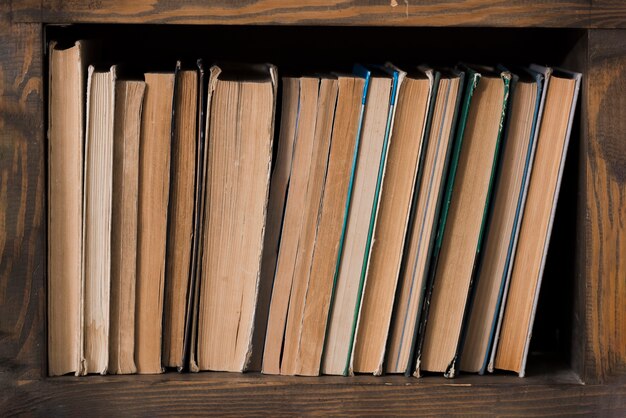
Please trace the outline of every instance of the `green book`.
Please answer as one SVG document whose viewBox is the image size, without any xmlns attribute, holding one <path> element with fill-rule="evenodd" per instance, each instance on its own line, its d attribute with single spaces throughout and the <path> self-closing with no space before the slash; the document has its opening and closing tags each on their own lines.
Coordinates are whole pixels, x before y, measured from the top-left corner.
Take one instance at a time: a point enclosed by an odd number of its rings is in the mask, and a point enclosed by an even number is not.
<svg viewBox="0 0 626 418">
<path fill-rule="evenodd" d="M 496 169 L 500 138 L 509 94 L 510 74 L 506 72 L 498 73 L 489 68 L 462 65 L 458 68 L 466 72 L 468 81 L 465 89 L 447 181 L 438 228 L 429 266 L 427 290 L 424 300 L 421 316 L 417 349 L 415 374 L 419 376 L 422 371 L 443 372 L 446 377 L 454 377 L 457 371 L 462 339 L 462 326 L 468 312 L 469 302 L 482 244 L 482 237 Z M 503 103 L 496 114 L 486 103 L 497 99 Z"/>
</svg>

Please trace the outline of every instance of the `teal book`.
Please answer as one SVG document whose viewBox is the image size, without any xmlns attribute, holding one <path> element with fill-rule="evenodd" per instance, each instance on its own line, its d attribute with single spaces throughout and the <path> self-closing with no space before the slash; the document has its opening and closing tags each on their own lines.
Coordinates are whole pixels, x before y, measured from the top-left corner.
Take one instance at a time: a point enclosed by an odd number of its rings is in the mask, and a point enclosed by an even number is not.
<svg viewBox="0 0 626 418">
<path fill-rule="evenodd" d="M 423 338 L 417 360 L 416 371 L 418 375 L 423 371 L 442 372 L 445 377 L 454 377 L 458 371 L 459 356 L 462 345 L 462 327 L 468 315 L 470 297 L 481 251 L 483 235 L 496 170 L 500 139 L 509 95 L 510 72 L 496 72 L 486 67 L 459 66 L 468 74 L 468 79 L 455 148 L 452 160 L 437 238 L 430 267 L 429 311 L 422 322 Z"/>
</svg>

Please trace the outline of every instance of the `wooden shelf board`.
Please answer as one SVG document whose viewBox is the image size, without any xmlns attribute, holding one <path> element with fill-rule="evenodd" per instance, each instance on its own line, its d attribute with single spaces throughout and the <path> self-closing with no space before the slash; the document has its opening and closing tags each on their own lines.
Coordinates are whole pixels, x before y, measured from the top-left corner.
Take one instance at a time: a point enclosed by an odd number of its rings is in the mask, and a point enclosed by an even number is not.
<svg viewBox="0 0 626 418">
<path fill-rule="evenodd" d="M 151 0 L 111 0 L 105 1 L 13 0 L 11 14 L 13 22 L 76 23 L 152 23 L 181 24 L 227 24 L 232 25 L 251 24 L 340 25 L 380 26 L 486 26 L 509 27 L 562 27 L 581 28 L 604 27 L 626 27 L 626 4 L 615 0 L 592 1 L 586 0 L 520 0 L 502 1 L 482 0 L 456 0 L 452 1 L 432 0 L 411 1 L 389 0 L 365 1 L 333 0 L 321 0 L 305 2 L 254 0 L 242 2 L 234 2 L 226 0 L 195 0 L 183 2 L 155 2 Z"/>
</svg>

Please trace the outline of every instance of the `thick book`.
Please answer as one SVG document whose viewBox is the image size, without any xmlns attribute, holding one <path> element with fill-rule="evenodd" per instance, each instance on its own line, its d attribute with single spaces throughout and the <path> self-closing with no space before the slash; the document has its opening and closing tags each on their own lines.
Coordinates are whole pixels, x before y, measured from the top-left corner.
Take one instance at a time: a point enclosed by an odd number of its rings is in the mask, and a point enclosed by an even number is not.
<svg viewBox="0 0 626 418">
<path fill-rule="evenodd" d="M 395 99 L 395 91 L 398 81 L 398 74 L 391 75 L 379 68 L 356 65 L 353 72 L 365 79 L 365 106 L 354 171 L 354 178 L 348 212 L 345 221 L 345 231 L 336 276 L 334 300 L 329 325 L 328 337 L 330 341 L 337 341 L 341 348 L 347 342 L 347 352 L 349 361 L 352 355 L 356 320 L 355 312 L 359 310 L 365 272 L 372 235 L 372 226 L 377 213 L 380 188 L 380 180 L 385 166 Z"/>
<path fill-rule="evenodd" d="M 326 291 L 323 305 L 326 310 L 319 311 L 321 326 L 316 331 L 317 336 L 325 335 L 321 365 L 322 374 L 343 374 L 348 358 L 348 346 L 342 347 L 342 354 L 337 355 L 335 345 L 336 341 L 332 339 L 326 324 L 330 327 L 331 318 L 328 312 L 332 303 L 331 298 L 334 291 L 337 270 L 346 226 L 345 222 L 349 209 L 360 135 L 364 112 L 366 88 L 365 81 L 362 77 L 340 74 L 338 78 L 338 93 L 328 160 L 327 174 L 324 180 L 323 196 L 320 206 L 318 225 L 312 257 L 309 282 Z M 319 333 L 321 329 L 325 329 L 325 334 Z"/>
<path fill-rule="evenodd" d="M 385 68 L 394 76 L 393 90 L 390 99 L 390 109 L 387 120 L 387 157 L 385 162 L 382 158 L 377 180 L 377 194 L 368 231 L 369 246 L 363 266 L 363 292 L 355 336 L 352 368 L 354 373 L 365 373 L 382 374 L 385 353 L 405 239 L 414 187 L 417 176 L 433 82 L 432 70 L 418 71 L 407 74 L 390 65 Z"/>
<path fill-rule="evenodd" d="M 436 223 L 443 194 L 446 169 L 452 149 L 455 119 L 461 98 L 464 73 L 435 71 L 433 78 L 433 86 L 427 121 L 413 197 L 411 205 L 411 213 L 407 230 L 404 254 L 399 276 L 398 289 L 390 330 L 385 366 L 386 373 L 412 373 L 412 364 L 426 283 L 428 261 L 436 232 Z"/>
<path fill-rule="evenodd" d="M 115 87 L 115 99 L 113 169 L 113 198 L 111 221 L 111 287 L 108 374 L 128 374 L 136 372 L 134 356 L 136 280 L 138 188 L 139 170 L 139 150 L 142 107 L 145 90 L 145 82 L 136 80 L 117 80 Z"/>
<path fill-rule="evenodd" d="M 280 126 L 277 147 L 277 154 L 271 177 L 266 226 L 263 248 L 263 252 L 253 339 L 253 348 L 249 370 L 254 371 L 260 371 L 266 366 L 265 372 L 278 374 L 280 369 L 280 355 L 271 354 L 273 350 L 279 353 L 282 346 L 282 338 L 272 337 L 268 342 L 270 346 L 264 358 L 267 331 L 270 318 L 270 303 L 278 304 L 277 300 L 272 303 L 272 296 L 279 251 L 279 245 L 283 223 L 283 218 L 291 174 L 296 132 L 296 125 L 299 112 L 300 82 L 298 78 L 288 77 L 282 79 L 282 97 L 280 117 Z M 280 309 L 285 318 L 286 306 Z M 276 331 L 283 333 L 279 326 Z M 275 312 L 272 317 L 277 317 Z M 284 321 L 282 328 L 284 330 Z M 277 305 L 274 310 L 278 309 Z"/>
<path fill-rule="evenodd" d="M 136 301 L 135 356 L 137 373 L 144 374 L 159 373 L 163 372 L 162 361 L 162 328 L 167 230 L 167 218 L 169 195 L 172 110 L 174 83 L 174 73 L 145 73 L 146 89 L 144 97 L 140 139 L 139 158 L 138 213 L 138 231 Z"/>
<path fill-rule="evenodd" d="M 538 122 L 542 105 L 544 77 L 540 74 L 520 69 L 517 74 L 512 74 L 510 93 L 510 104 L 508 112 L 498 172 L 485 240 L 485 249 L 482 256 L 462 351 L 461 364 L 461 371 L 484 373 L 487 366 L 505 284 L 509 274 L 518 234 L 535 148 Z"/>
<path fill-rule="evenodd" d="M 463 324 L 469 307 L 468 300 L 471 291 L 476 268 L 495 170 L 501 133 L 508 97 L 510 73 L 506 72 L 497 73 L 482 69 L 476 70 L 466 67 L 471 82 L 466 98 L 469 104 L 465 127 L 454 154 L 456 172 L 451 174 L 446 200 L 450 202 L 443 214 L 445 225 L 434 275 L 430 310 L 424 336 L 424 343 L 419 366 L 421 371 L 443 372 L 445 377 L 454 377 L 458 370 L 458 362 Z"/>
<path fill-rule="evenodd" d="M 530 181 L 513 264 L 497 347 L 494 368 L 513 371 L 524 377 L 532 329 L 550 238 L 569 140 L 580 86 L 581 74 L 558 70 L 554 70 L 549 80 Z M 549 68 L 531 65 L 531 69 L 547 76 L 551 72 Z"/>
<path fill-rule="evenodd" d="M 175 77 L 172 128 L 170 193 L 168 213 L 168 226 L 166 256 L 164 315 L 163 322 L 163 366 L 174 367 L 180 372 L 184 366 L 184 347 L 187 306 L 189 302 L 189 291 L 192 244 L 192 238 L 194 234 L 194 197 L 196 166 L 198 75 L 196 70 L 182 69 L 180 62 L 176 65 Z"/>
<path fill-rule="evenodd" d="M 321 106 L 324 99 L 330 104 L 327 98 L 326 80 L 318 77 L 302 77 L 297 79 L 284 79 L 288 83 L 295 81 L 299 92 L 297 117 L 293 150 L 293 157 L 289 189 L 285 210 L 270 314 L 263 371 L 266 373 L 275 372 L 277 364 L 281 374 L 300 374 L 299 354 L 303 344 L 301 337 L 303 321 L 303 312 L 307 299 L 309 279 L 310 262 L 312 251 L 311 240 L 319 210 L 323 182 L 319 182 L 319 161 L 328 160 L 329 131 L 322 139 L 316 130 L 318 123 L 318 114 L 324 116 L 328 106 Z M 318 184 L 311 184 L 311 178 L 317 178 Z"/>
<path fill-rule="evenodd" d="M 106 71 L 97 71 L 90 65 L 88 72 L 86 110 L 86 125 L 84 179 L 83 230 L 84 321 L 83 327 L 84 351 L 84 373 L 107 374 L 109 351 L 110 300 L 111 274 L 111 225 L 112 203 L 114 122 L 116 66 Z"/>
<path fill-rule="evenodd" d="M 314 253 L 318 243 L 317 236 L 328 165 L 332 132 L 338 95 L 339 82 L 336 77 L 328 76 L 320 79 L 315 134 L 311 156 L 312 164 L 308 178 L 304 217 L 305 221 L 302 227 L 300 245 L 294 273 L 295 277 L 302 278 L 307 281 L 306 293 L 302 296 L 304 300 L 300 309 L 292 311 L 298 313 L 289 318 L 295 325 L 293 335 L 300 340 L 295 347 L 295 358 L 289 359 L 284 370 L 294 374 L 312 376 L 319 375 L 327 320 L 332 288 L 332 280 L 320 275 L 310 276 Z"/>
<path fill-rule="evenodd" d="M 332 76 L 323 76 L 313 80 L 309 77 L 301 79 L 301 92 L 316 98 L 312 104 L 310 100 L 303 100 L 296 122 L 298 126 L 296 148 L 297 155 L 293 159 L 292 172 L 294 184 L 305 171 L 303 190 L 296 190 L 290 186 L 290 199 L 297 198 L 302 199 L 301 223 L 298 230 L 297 253 L 290 268 L 295 283 L 293 291 L 283 290 L 288 296 L 289 307 L 285 306 L 281 310 L 286 317 L 283 321 L 285 327 L 284 348 L 282 339 L 266 342 L 274 344 L 278 343 L 278 348 L 283 350 L 282 357 L 266 350 L 264 361 L 264 372 L 267 373 L 278 366 L 281 374 L 319 375 L 325 327 L 332 282 L 318 275 L 311 279 L 311 265 L 315 248 L 329 159 L 329 154 L 333 124 L 338 96 L 338 79 Z M 286 297 L 274 299 L 275 292 L 272 297 L 272 312 L 277 301 L 283 304 Z M 306 133 L 302 138 L 300 128 L 303 124 L 308 125 Z M 280 260 L 283 253 L 283 243 L 281 238 Z M 293 199 L 290 208 L 294 210 Z"/>
<path fill-rule="evenodd" d="M 87 64 L 89 57 L 89 43 L 79 41 L 69 48 L 63 48 L 51 41 L 49 50 L 48 160 L 48 309 L 47 313 L 48 327 L 48 373 L 52 376 L 74 373 L 78 375 L 83 373 L 83 274 L 82 262 L 83 182 L 84 141 Z"/>
<path fill-rule="evenodd" d="M 203 245 L 198 324 L 197 365 L 200 370 L 245 371 L 249 364 L 252 347 L 252 336 L 266 220 L 273 141 L 273 129 L 276 94 L 276 67 L 264 64 L 244 67 L 212 67 L 209 87 L 212 91 L 209 106 L 206 141 L 208 147 L 205 216 L 203 230 Z"/>
</svg>

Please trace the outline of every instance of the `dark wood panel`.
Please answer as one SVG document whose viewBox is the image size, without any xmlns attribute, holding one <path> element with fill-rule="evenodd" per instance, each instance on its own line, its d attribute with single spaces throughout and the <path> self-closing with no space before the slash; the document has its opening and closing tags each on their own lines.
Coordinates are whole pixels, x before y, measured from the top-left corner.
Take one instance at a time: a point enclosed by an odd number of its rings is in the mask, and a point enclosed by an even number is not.
<svg viewBox="0 0 626 418">
<path fill-rule="evenodd" d="M 13 20 L 19 22 L 75 23 L 99 22 L 142 23 L 215 24 L 278 24 L 400 26 L 491 26 L 514 27 L 540 26 L 545 27 L 586 27 L 594 23 L 589 20 L 590 0 L 422 0 L 418 1 L 400 0 L 320 0 L 301 2 L 285 0 L 245 0 L 236 2 L 225 0 L 193 0 L 182 2 L 170 0 L 137 0 L 133 1 L 119 0 L 92 1 L 72 0 L 13 0 Z M 607 13 L 611 10 L 625 7 L 616 5 L 608 8 L 598 15 L 598 24 L 616 23 Z"/>
<path fill-rule="evenodd" d="M 44 200 L 46 188 L 44 168 L 44 131 L 42 107 L 43 99 L 41 33 L 41 25 L 35 24 L 10 25 L 6 18 L 6 6 L 0 5 L 0 108 L 0 399 L 3 395 L 3 386 L 8 382 L 40 377 L 45 354 L 44 309 L 44 281 L 46 265 L 45 250 L 45 211 Z"/>
<path fill-rule="evenodd" d="M 626 416 L 626 386 L 587 386 L 578 384 L 560 385 L 506 384 L 488 385 L 438 379 L 433 383 L 429 379 L 360 377 L 356 378 L 295 378 L 229 374 L 181 375 L 175 383 L 166 376 L 101 377 L 95 376 L 84 378 L 69 377 L 48 379 L 15 387 L 2 409 L 5 414 L 36 414 L 43 416 L 85 415 L 86 413 L 111 416 L 116 414 L 153 416 L 171 414 L 186 416 L 190 414 L 239 415 L 333 415 L 347 413 L 363 415 L 462 415 L 571 416 L 575 415 Z M 520 382 L 526 381 L 517 377 L 510 378 Z"/>
<path fill-rule="evenodd" d="M 589 139 L 586 149 L 586 197 L 585 220 L 587 297 L 586 302 L 586 332 L 585 380 L 602 382 L 617 376 L 626 377 L 626 123 L 626 30 L 592 30 L 589 34 L 589 68 L 585 83 L 588 131 Z"/>
<path fill-rule="evenodd" d="M 622 0 L 591 0 L 592 4 L 589 19 L 590 23 L 590 27 L 597 28 L 626 28 L 626 1 Z"/>
</svg>

